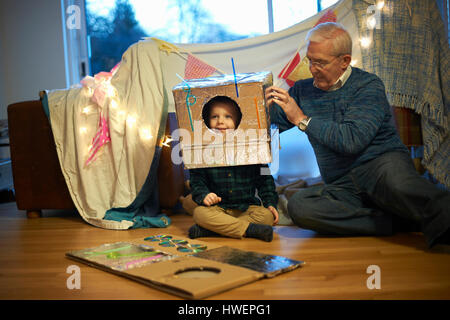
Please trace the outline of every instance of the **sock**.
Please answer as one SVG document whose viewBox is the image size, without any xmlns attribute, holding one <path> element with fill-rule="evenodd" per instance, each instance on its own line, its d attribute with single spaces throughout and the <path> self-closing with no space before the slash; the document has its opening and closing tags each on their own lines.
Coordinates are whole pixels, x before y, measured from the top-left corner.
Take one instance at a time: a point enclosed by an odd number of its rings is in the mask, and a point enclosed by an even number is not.
<svg viewBox="0 0 450 320">
<path fill-rule="evenodd" d="M 273 231 L 272 226 L 267 225 L 263 224 L 258 224 L 250 223 L 246 231 L 244 236 L 247 237 L 259 239 L 267 242 L 271 242 L 273 238 Z"/>
<path fill-rule="evenodd" d="M 189 236 L 189 238 L 193 239 L 201 237 L 220 237 L 220 234 L 217 233 L 204 228 L 196 224 L 195 224 L 190 227 L 188 232 Z"/>
</svg>

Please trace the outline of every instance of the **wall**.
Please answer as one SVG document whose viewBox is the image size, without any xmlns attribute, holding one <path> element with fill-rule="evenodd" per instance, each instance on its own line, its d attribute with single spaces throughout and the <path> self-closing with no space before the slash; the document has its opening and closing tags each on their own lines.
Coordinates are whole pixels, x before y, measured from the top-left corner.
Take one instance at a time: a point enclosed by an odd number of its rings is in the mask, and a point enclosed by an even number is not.
<svg viewBox="0 0 450 320">
<path fill-rule="evenodd" d="M 12 103 L 22 101 L 39 99 L 39 90 L 66 88 L 66 77 L 63 38 L 63 29 L 61 7 L 61 1 L 57 0 L 1 0 L 0 5 L 0 67 L 2 71 L 0 75 L 0 119 L 7 119 L 7 106 Z"/>
<path fill-rule="evenodd" d="M 4 114 L 3 110 L 6 103 L 6 95 L 4 79 L 6 75 L 5 76 L 4 72 L 0 72 L 0 119 L 3 119 L 7 117 L 2 115 L 4 115 Z M 1 21 L 3 20 L 1 16 L 1 7 L 0 9 L 0 70 L 4 71 L 3 65 L 4 57 L 3 50 L 4 52 L 3 46 L 3 42 L 1 37 L 3 28 L 2 29 Z"/>
</svg>

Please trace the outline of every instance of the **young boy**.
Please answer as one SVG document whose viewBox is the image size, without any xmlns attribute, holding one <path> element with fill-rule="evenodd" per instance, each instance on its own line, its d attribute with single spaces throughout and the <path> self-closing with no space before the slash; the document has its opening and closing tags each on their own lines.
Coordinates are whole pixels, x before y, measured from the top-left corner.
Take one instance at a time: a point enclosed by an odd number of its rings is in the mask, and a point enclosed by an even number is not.
<svg viewBox="0 0 450 320">
<path fill-rule="evenodd" d="M 196 224 L 189 229 L 189 237 L 193 239 L 199 237 L 217 236 L 221 235 L 236 238 L 248 237 L 260 239 L 268 242 L 272 241 L 273 235 L 272 225 L 278 223 L 278 213 L 276 209 L 278 200 L 278 196 L 272 175 L 261 175 L 261 168 L 268 165 L 245 165 L 243 166 L 219 167 L 195 169 L 190 169 L 190 185 L 192 192 L 192 198 L 198 205 L 193 212 L 193 217 Z M 233 130 L 237 128 L 242 117 L 240 109 L 235 101 L 225 96 L 217 96 L 209 101 L 205 106 L 202 115 L 205 123 L 210 129 L 220 131 L 223 135 L 228 130 Z M 262 202 L 262 207 L 260 200 L 254 196 L 256 189 Z"/>
</svg>

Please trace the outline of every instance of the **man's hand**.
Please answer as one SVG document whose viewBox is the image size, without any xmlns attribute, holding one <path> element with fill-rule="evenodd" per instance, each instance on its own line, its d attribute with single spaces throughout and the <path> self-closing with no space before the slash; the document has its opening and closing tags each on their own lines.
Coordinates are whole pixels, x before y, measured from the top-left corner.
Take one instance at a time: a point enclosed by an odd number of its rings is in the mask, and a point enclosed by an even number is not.
<svg viewBox="0 0 450 320">
<path fill-rule="evenodd" d="M 221 202 L 222 199 L 214 193 L 211 193 L 207 194 L 203 201 L 204 205 L 209 206 L 215 205 L 217 203 Z"/>
<path fill-rule="evenodd" d="M 277 209 L 272 206 L 269 206 L 268 208 L 272 213 L 274 217 L 274 221 L 273 225 L 276 225 L 278 223 L 279 219 L 279 215 Z"/>
<path fill-rule="evenodd" d="M 288 120 L 294 125 L 298 125 L 300 121 L 307 118 L 307 117 L 300 108 L 294 99 L 289 95 L 288 91 L 274 86 L 271 86 L 265 90 L 265 96 L 269 107 L 274 102 L 282 108 L 286 115 Z"/>
</svg>

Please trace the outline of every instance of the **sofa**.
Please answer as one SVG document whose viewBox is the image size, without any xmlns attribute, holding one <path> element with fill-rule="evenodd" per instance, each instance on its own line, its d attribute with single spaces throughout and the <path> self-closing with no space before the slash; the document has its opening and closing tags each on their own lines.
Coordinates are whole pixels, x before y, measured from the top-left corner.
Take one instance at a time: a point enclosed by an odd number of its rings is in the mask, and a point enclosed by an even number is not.
<svg viewBox="0 0 450 320">
<path fill-rule="evenodd" d="M 51 127 L 40 100 L 34 100 L 15 103 L 8 106 L 8 123 L 13 177 L 16 203 L 19 210 L 26 210 L 28 218 L 41 217 L 43 209 L 76 209 L 69 192 L 63 175 L 60 166 Z M 158 168 L 158 176 L 159 198 L 161 211 L 169 214 L 178 204 L 178 199 L 184 192 L 184 171 L 182 165 L 174 165 L 171 160 L 171 147 L 163 147 Z M 177 123 L 175 113 L 169 113 L 166 125 L 166 135 L 170 135 L 177 127 Z"/>
</svg>

